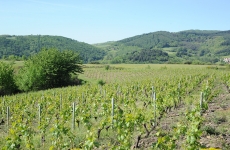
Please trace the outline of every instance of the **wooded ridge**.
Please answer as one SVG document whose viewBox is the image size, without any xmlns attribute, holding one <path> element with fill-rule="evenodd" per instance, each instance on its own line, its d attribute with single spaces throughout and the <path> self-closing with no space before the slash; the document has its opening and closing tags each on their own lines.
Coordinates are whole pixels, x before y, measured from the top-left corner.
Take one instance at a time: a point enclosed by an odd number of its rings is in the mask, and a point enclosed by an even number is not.
<svg viewBox="0 0 230 150">
<path fill-rule="evenodd" d="M 1 35 L 0 38 L 0 57 L 4 59 L 10 56 L 12 57 L 14 56 L 27 57 L 34 54 L 39 52 L 42 48 L 56 48 L 62 51 L 65 50 L 72 50 L 80 53 L 81 58 L 85 64 L 86 63 L 93 61 L 101 60 L 106 54 L 106 52 L 102 50 L 101 49 L 86 43 L 77 41 L 72 39 L 59 36 L 39 35 L 18 36 L 12 35 Z"/>
<path fill-rule="evenodd" d="M 83 63 L 90 63 L 94 62 L 99 63 L 176 63 L 211 64 L 222 63 L 223 58 L 230 56 L 230 30 L 226 31 L 208 30 L 185 30 L 187 31 L 174 32 L 160 31 L 148 33 L 127 38 L 121 40 L 102 43 L 92 45 L 72 39 L 59 36 L 39 35 L 18 36 L 12 35 L 0 35 L 0 58 L 5 59 L 11 59 L 16 57 L 25 58 L 38 52 L 43 48 L 56 48 L 62 51 L 65 50 L 72 50 L 80 53 Z"/>
<path fill-rule="evenodd" d="M 163 51 L 159 53 L 164 55 L 158 55 L 159 57 L 164 56 L 164 59 L 158 59 L 158 63 L 163 63 L 167 62 L 172 63 L 179 63 L 186 62 L 190 61 L 190 63 L 194 62 L 195 63 L 216 63 L 220 61 L 224 57 L 230 55 L 230 31 L 202 30 L 186 30 L 188 31 L 175 32 L 159 31 L 135 36 L 114 42 L 103 43 L 99 44 L 95 44 L 95 46 L 102 48 L 108 52 L 107 56 L 105 60 L 110 60 L 110 58 L 114 58 L 111 62 L 117 63 L 122 62 L 138 62 L 128 58 L 130 58 L 130 54 L 138 52 L 140 57 L 145 57 L 141 51 L 145 50 L 149 51 L 155 49 L 153 50 Z M 147 63 L 153 61 L 150 59 L 146 61 L 140 61 L 143 63 Z M 163 52 L 165 52 L 169 55 L 168 59 L 165 59 L 165 55 Z M 142 60 L 147 60 L 143 58 Z"/>
</svg>

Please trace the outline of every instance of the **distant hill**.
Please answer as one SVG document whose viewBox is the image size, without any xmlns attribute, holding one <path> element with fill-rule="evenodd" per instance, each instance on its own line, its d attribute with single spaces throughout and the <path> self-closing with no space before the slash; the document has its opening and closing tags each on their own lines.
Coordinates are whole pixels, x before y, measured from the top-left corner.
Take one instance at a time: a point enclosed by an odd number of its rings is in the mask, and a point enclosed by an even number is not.
<svg viewBox="0 0 230 150">
<path fill-rule="evenodd" d="M 230 30 L 226 31 L 208 30 L 185 30 L 187 31 L 174 32 L 160 31 L 148 33 L 127 38 L 117 41 L 113 41 L 91 45 L 83 42 L 79 42 L 72 39 L 59 36 L 39 35 L 18 36 L 10 35 L 0 35 L 0 58 L 7 58 L 13 55 L 16 56 L 24 57 L 32 55 L 38 52 L 43 48 L 48 48 L 53 47 L 62 50 L 66 49 L 75 51 L 80 53 L 80 55 L 85 64 L 90 62 L 97 63 L 99 62 L 104 63 L 182 63 L 205 64 L 224 63 L 220 61 L 225 57 L 230 57 Z"/>
<path fill-rule="evenodd" d="M 80 53 L 82 60 L 86 63 L 93 61 L 97 61 L 103 59 L 106 54 L 106 52 L 105 51 L 101 49 L 86 43 L 80 42 L 77 41 L 72 39 L 59 36 L 39 35 L 18 36 L 10 35 L 0 35 L 0 58 L 6 58 L 10 56 L 10 55 L 21 56 L 19 57 L 26 56 L 24 57 L 29 56 L 38 52 L 43 48 L 56 48 L 60 50 L 72 50 Z"/>
<path fill-rule="evenodd" d="M 168 53 L 169 57 L 167 61 L 169 63 L 181 63 L 191 61 L 189 62 L 202 63 L 215 63 L 219 62 L 222 57 L 226 57 L 230 55 L 230 31 L 202 30 L 186 30 L 188 31 L 174 32 L 160 31 L 139 35 L 121 40 L 113 42 L 97 44 L 96 46 L 103 48 L 108 53 L 104 60 L 109 62 L 116 63 L 122 62 L 123 63 L 130 62 L 130 54 L 137 52 L 144 53 L 140 51 L 146 50 L 148 51 L 151 50 L 156 50 Z M 151 60 L 141 59 L 140 63 L 146 63 L 150 62 L 165 63 L 166 59 L 160 59 L 153 61 L 151 57 Z M 159 56 L 165 57 L 165 53 L 158 53 Z M 135 64 L 138 61 L 134 61 Z"/>
</svg>

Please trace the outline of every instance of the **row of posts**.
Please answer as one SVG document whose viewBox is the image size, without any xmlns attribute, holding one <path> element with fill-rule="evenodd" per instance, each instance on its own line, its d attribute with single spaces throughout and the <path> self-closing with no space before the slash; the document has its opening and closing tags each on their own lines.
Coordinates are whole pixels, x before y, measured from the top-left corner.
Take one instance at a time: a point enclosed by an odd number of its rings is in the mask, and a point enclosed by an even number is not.
<svg viewBox="0 0 230 150">
<path fill-rule="evenodd" d="M 72 104 L 72 130 L 75 130 L 75 117 L 76 119 L 75 112 L 76 104 L 74 101 Z M 42 109 L 41 105 L 38 105 L 38 122 L 40 126 L 41 123 L 42 113 Z M 113 125 L 114 115 L 114 98 L 112 98 L 111 101 L 111 106 L 112 104 L 111 111 L 111 117 L 112 123 Z M 156 94 L 155 92 L 151 93 L 153 94 L 154 106 L 154 118 L 156 122 Z M 7 129 L 9 129 L 10 112 L 10 107 L 7 107 Z M 62 95 L 60 95 L 60 110 L 62 107 Z"/>
<path fill-rule="evenodd" d="M 155 93 L 154 88 L 152 85 L 152 96 L 153 100 L 154 112 L 154 121 L 156 124 L 156 106 L 157 108 L 156 99 L 156 91 Z M 72 104 L 72 130 L 75 130 L 75 117 L 76 119 L 75 112 L 76 104 L 74 101 Z M 112 104 L 111 111 L 111 118 L 113 124 L 114 114 L 114 98 L 112 98 L 111 101 L 111 106 Z M 10 110 L 10 109 L 11 108 L 7 107 L 7 128 L 9 128 Z M 41 124 L 41 116 L 42 110 L 40 109 L 42 109 L 40 105 L 39 104 L 38 109 L 39 124 Z M 202 114 L 203 98 L 203 93 L 201 92 L 200 104 L 201 112 Z M 60 110 L 62 106 L 62 96 L 60 96 Z"/>
</svg>

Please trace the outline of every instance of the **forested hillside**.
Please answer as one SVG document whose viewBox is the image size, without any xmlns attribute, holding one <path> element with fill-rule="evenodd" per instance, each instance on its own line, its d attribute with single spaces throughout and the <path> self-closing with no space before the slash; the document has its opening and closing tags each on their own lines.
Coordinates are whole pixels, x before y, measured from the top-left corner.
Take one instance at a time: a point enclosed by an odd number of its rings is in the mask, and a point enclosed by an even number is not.
<svg viewBox="0 0 230 150">
<path fill-rule="evenodd" d="M 120 41 L 112 42 L 104 44 L 100 44 L 94 45 L 105 49 L 108 53 L 109 59 L 104 61 L 108 61 L 111 57 L 114 59 L 110 62 L 125 62 L 130 61 L 130 55 L 135 51 L 139 51 L 148 50 L 146 51 L 157 49 L 162 51 L 168 53 L 169 56 L 168 63 L 184 63 L 190 61 L 190 63 L 194 62 L 199 63 L 216 63 L 220 61 L 224 56 L 230 55 L 230 31 L 198 30 L 186 30 L 188 31 L 175 32 L 171 32 L 161 31 L 139 35 L 121 40 Z M 166 59 L 156 59 L 152 62 L 164 63 Z M 144 60 L 143 58 L 138 60 Z M 145 61 L 139 61 L 142 63 Z M 164 57 L 164 55 L 161 56 Z"/>
<path fill-rule="evenodd" d="M 72 50 L 80 53 L 80 55 L 85 64 L 89 62 L 103 59 L 103 58 L 106 54 L 106 52 L 94 46 L 68 38 L 63 37 L 59 36 L 38 35 L 18 36 L 5 35 L 1 35 L 0 38 L 0 58 L 8 58 L 9 56 L 13 57 L 14 56 L 27 57 L 34 54 L 35 53 L 39 52 L 42 48 L 56 48 L 60 50 Z"/>
<path fill-rule="evenodd" d="M 96 44 L 92 45 L 74 40 L 72 39 L 59 36 L 37 35 L 20 36 L 0 35 L 0 58 L 13 58 L 16 56 L 20 56 L 21 58 L 25 58 L 38 52 L 43 48 L 56 48 L 60 50 L 72 50 L 80 53 L 81 58 L 84 63 L 98 62 L 103 63 L 174 63 L 213 64 L 222 63 L 223 57 L 230 57 L 230 31 L 202 30 L 186 30 L 188 31 L 175 32 L 159 31 L 130 37 L 122 40 Z"/>
</svg>

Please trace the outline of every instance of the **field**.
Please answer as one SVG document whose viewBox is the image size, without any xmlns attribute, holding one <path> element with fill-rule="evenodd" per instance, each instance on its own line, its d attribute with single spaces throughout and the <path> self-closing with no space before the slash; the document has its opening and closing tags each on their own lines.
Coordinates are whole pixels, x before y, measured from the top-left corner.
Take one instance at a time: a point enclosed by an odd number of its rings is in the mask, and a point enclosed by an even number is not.
<svg viewBox="0 0 230 150">
<path fill-rule="evenodd" d="M 139 149 L 206 149 L 210 148 L 223 149 L 230 149 L 230 115 L 230 96 L 229 92 L 230 80 L 230 71 L 224 66 L 186 65 L 123 64 L 117 65 L 84 65 L 84 74 L 79 75 L 79 78 L 85 80 L 84 84 L 80 86 L 73 86 L 43 91 L 26 93 L 2 97 L 0 103 L 0 147 L 4 149 L 130 149 L 134 148 Z M 17 67 L 21 66 L 16 64 Z"/>
</svg>

